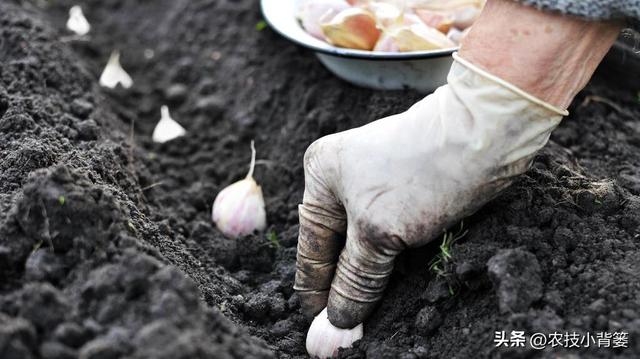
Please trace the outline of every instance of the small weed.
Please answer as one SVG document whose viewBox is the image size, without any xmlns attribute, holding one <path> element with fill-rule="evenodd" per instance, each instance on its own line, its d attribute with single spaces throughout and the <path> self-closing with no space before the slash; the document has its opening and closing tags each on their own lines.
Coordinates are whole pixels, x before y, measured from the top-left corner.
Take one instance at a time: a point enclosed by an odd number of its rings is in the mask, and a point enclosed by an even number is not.
<svg viewBox="0 0 640 359">
<path fill-rule="evenodd" d="M 42 246 L 43 242 L 43 240 L 39 240 L 36 244 L 35 243 L 32 249 L 32 253 L 36 251 Z"/>
<path fill-rule="evenodd" d="M 59 202 L 60 206 L 63 206 L 64 205 L 66 200 L 64 195 L 60 195 L 58 198 L 58 204 Z"/>
<path fill-rule="evenodd" d="M 465 222 L 461 221 L 459 230 L 456 233 L 452 232 L 447 232 L 445 231 L 442 242 L 439 247 L 440 253 L 434 258 L 430 264 L 430 270 L 437 275 L 442 275 L 444 272 L 444 265 L 450 262 L 451 259 L 453 258 L 451 248 L 454 243 L 465 236 L 468 231 L 464 229 L 464 223 Z"/>
<path fill-rule="evenodd" d="M 464 222 L 460 221 L 460 226 L 457 232 L 449 232 L 445 231 L 442 242 L 439 247 L 440 251 L 430 263 L 429 270 L 437 276 L 443 278 L 449 282 L 449 293 L 453 296 L 455 292 L 450 280 L 447 280 L 451 275 L 449 265 L 453 258 L 452 249 L 452 245 L 467 234 L 469 231 L 464 229 Z"/>
<path fill-rule="evenodd" d="M 262 20 L 260 20 L 260 21 L 256 23 L 255 28 L 257 31 L 261 31 L 265 29 L 267 26 L 267 25 L 266 21 Z"/>
<path fill-rule="evenodd" d="M 272 245 L 276 248 L 279 248 L 280 246 L 280 245 L 276 232 L 272 230 L 267 234 L 267 238 Z"/>
</svg>

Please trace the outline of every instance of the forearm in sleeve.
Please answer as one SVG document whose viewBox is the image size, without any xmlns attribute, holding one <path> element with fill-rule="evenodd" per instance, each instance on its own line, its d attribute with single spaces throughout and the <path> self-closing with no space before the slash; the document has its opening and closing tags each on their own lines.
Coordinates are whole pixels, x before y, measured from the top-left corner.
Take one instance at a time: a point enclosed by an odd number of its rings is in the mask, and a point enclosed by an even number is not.
<svg viewBox="0 0 640 359">
<path fill-rule="evenodd" d="M 546 11 L 556 11 L 564 14 L 573 15 L 593 20 L 628 20 L 637 25 L 640 21 L 640 0 L 516 0 L 522 3 L 533 6 Z"/>
</svg>

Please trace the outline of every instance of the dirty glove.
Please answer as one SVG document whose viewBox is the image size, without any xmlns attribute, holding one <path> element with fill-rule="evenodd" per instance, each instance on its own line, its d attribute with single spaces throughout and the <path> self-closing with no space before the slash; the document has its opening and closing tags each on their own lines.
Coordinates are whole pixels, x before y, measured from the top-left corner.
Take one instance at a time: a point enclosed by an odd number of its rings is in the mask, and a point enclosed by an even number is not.
<svg viewBox="0 0 640 359">
<path fill-rule="evenodd" d="M 299 207 L 300 224 L 295 285 L 304 312 L 309 315 L 317 314 L 327 305 L 330 322 L 340 328 L 351 328 L 365 320 L 381 297 L 393 268 L 395 257 L 404 249 L 424 245 L 438 236 L 449 226 L 478 209 L 511 183 L 515 177 L 529 168 L 536 153 L 548 140 L 550 133 L 567 113 L 532 96 L 455 55 L 455 61 L 448 76 L 448 83 L 403 113 L 385 118 L 362 127 L 324 137 L 313 143 L 306 152 L 304 162 L 306 187 L 303 202 Z"/>
</svg>

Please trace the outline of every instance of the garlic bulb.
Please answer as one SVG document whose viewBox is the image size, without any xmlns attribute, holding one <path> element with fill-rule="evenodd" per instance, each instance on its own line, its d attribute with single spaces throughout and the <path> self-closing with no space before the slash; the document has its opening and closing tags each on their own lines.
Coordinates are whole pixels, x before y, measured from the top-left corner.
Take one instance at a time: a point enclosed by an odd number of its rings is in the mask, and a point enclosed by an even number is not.
<svg viewBox="0 0 640 359">
<path fill-rule="evenodd" d="M 118 51 L 112 52 L 107 64 L 101 75 L 99 81 L 100 85 L 106 87 L 114 89 L 119 83 L 125 88 L 130 88 L 133 84 L 133 80 L 126 71 L 122 68 L 119 60 L 120 56 Z"/>
<path fill-rule="evenodd" d="M 362 338 L 363 334 L 363 325 L 362 323 L 351 329 L 343 329 L 333 326 L 329 321 L 326 307 L 322 312 L 315 317 L 308 331 L 306 339 L 306 347 L 308 354 L 312 357 L 318 357 L 322 359 L 335 357 L 338 352 L 338 348 L 350 348 L 354 342 Z"/>
<path fill-rule="evenodd" d="M 77 5 L 70 8 L 69 13 L 69 18 L 66 24 L 67 28 L 78 35 L 83 36 L 90 32 L 91 27 L 89 23 L 85 17 L 80 6 Z"/>
<path fill-rule="evenodd" d="M 185 135 L 186 131 L 180 124 L 171 118 L 168 107 L 165 105 L 161 107 L 161 118 L 157 124 L 153 132 L 152 136 L 152 140 L 157 143 L 163 143 L 174 139 L 181 136 Z"/>
<path fill-rule="evenodd" d="M 253 140 L 251 146 L 252 154 L 250 168 L 247 175 L 244 179 L 234 183 L 223 189 L 216 197 L 213 204 L 212 214 L 212 218 L 219 230 L 228 237 L 234 238 L 250 234 L 257 230 L 264 230 L 266 227 L 266 215 L 263 195 L 261 188 L 253 178 L 256 153 Z"/>
</svg>

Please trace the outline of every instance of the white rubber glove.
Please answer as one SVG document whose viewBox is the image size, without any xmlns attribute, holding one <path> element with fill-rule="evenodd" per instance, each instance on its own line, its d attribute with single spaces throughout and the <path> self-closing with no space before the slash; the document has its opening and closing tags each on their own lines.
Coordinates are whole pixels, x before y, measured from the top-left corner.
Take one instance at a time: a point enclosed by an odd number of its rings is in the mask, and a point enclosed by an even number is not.
<svg viewBox="0 0 640 359">
<path fill-rule="evenodd" d="M 308 148 L 304 160 L 306 187 L 303 202 L 299 207 L 300 222 L 295 289 L 299 294 L 303 310 L 308 315 L 317 314 L 327 305 L 330 322 L 339 328 L 350 328 L 364 321 L 381 298 L 394 264 L 395 256 L 406 248 L 422 246 L 440 235 L 448 226 L 477 210 L 529 168 L 537 151 L 545 145 L 551 132 L 568 113 L 541 101 L 454 55 L 455 60 L 448 77 L 448 83 L 403 113 L 382 119 L 361 127 L 321 138 Z"/>
</svg>

